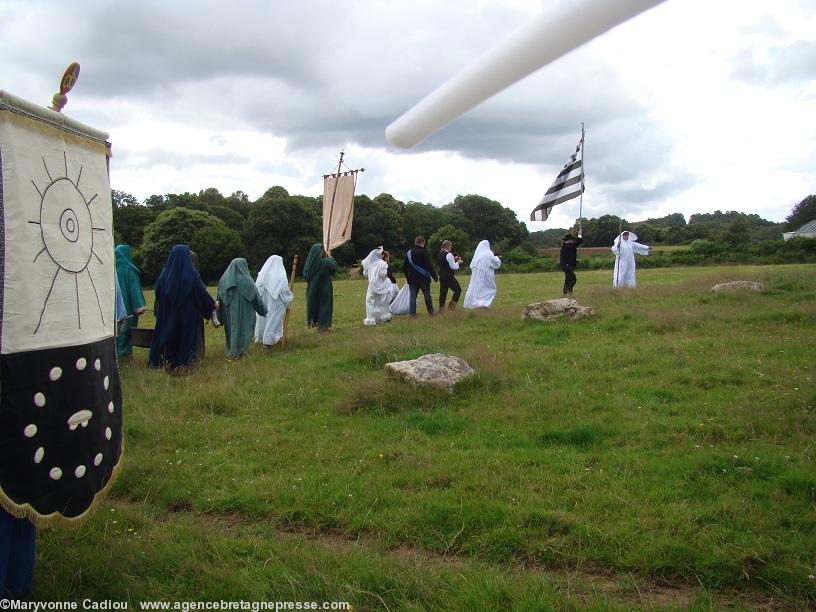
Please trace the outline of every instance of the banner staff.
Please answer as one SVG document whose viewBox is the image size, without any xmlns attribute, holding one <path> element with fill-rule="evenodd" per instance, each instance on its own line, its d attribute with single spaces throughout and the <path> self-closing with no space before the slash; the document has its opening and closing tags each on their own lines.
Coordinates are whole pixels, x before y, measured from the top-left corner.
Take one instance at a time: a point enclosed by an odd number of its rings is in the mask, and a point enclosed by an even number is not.
<svg viewBox="0 0 816 612">
<path fill-rule="evenodd" d="M 341 171 L 341 167 L 343 162 L 344 152 L 345 151 L 341 150 L 337 171 L 337 180 L 334 185 L 329 214 L 326 243 L 324 246 L 328 255 L 331 256 L 330 248 L 331 240 L 331 226 L 337 188 Z"/>
<path fill-rule="evenodd" d="M 285 350 L 286 335 L 287 333 L 289 317 L 291 309 L 291 304 L 286 310 L 283 326 L 283 333 L 280 344 L 281 351 Z M 295 254 L 293 261 L 289 284 L 290 292 L 293 288 L 294 282 L 295 282 L 298 259 L 298 255 Z"/>
</svg>

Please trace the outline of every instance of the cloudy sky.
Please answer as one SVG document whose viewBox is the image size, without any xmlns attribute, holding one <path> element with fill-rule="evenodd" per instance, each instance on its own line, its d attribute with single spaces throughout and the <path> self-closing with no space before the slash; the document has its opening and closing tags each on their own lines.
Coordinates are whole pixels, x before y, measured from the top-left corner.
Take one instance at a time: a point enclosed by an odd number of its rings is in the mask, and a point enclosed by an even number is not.
<svg viewBox="0 0 816 612">
<path fill-rule="evenodd" d="M 114 147 L 111 186 L 138 197 L 216 187 L 225 195 L 241 189 L 253 200 L 275 184 L 294 194 L 321 195 L 323 174 L 333 171 L 342 148 L 350 168 L 366 167 L 357 191 L 373 197 L 385 191 L 403 200 L 445 205 L 459 194 L 477 193 L 503 203 L 525 221 L 578 142 L 582 122 L 586 124 L 584 217 L 615 214 L 633 221 L 668 214 L 737 210 L 781 222 L 796 203 L 816 188 L 816 0 L 668 0 L 527 77 L 406 152 L 386 143 L 384 128 L 440 84 L 535 17 L 550 0 L 274 0 L 191 1 L 143 0 L 137 2 L 30 0 L 0 0 L 0 89 L 47 106 L 68 63 L 78 60 L 82 71 L 64 113 L 109 133 Z M 527 223 L 531 230 L 570 226 L 578 214 L 578 200 L 556 207 L 547 223 Z"/>
</svg>

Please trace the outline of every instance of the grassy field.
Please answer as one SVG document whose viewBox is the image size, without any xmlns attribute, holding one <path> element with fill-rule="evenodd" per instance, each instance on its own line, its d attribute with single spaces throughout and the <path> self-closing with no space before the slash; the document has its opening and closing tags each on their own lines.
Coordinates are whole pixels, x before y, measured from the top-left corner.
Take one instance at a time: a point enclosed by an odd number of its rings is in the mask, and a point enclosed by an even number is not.
<svg viewBox="0 0 816 612">
<path fill-rule="evenodd" d="M 224 360 L 222 331 L 207 327 L 207 358 L 190 378 L 176 378 L 146 368 L 146 349 L 122 366 L 125 425 L 125 465 L 109 498 L 81 530 L 46 530 L 39 534 L 33 599 L 122 599 L 194 600 L 347 601 L 357 610 L 808 609 L 816 604 L 816 342 L 816 265 L 641 270 L 636 291 L 612 292 L 609 271 L 580 273 L 575 298 L 596 310 L 596 317 L 578 322 L 533 323 L 520 319 L 524 304 L 560 296 L 562 274 L 499 275 L 497 300 L 489 311 L 457 311 L 438 318 L 400 319 L 364 329 L 364 281 L 335 282 L 335 322 L 332 333 L 321 335 L 304 327 L 304 284 L 297 284 L 286 352 L 253 349 L 242 362 Z M 452 397 L 385 380 L 384 363 L 439 351 L 465 358 L 478 373 Z M 714 295 L 708 289 L 717 282 L 739 279 L 763 281 L 764 294 Z"/>
</svg>

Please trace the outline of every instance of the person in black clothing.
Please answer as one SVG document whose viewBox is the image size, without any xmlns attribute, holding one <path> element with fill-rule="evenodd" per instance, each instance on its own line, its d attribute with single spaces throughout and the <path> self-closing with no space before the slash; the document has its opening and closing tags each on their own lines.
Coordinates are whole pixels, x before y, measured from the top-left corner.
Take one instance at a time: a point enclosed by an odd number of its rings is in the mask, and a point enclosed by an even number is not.
<svg viewBox="0 0 816 612">
<path fill-rule="evenodd" d="M 425 246 L 426 242 L 422 235 L 415 238 L 415 246 L 407 252 L 403 270 L 409 286 L 409 313 L 412 318 L 417 318 L 416 305 L 418 292 L 421 290 L 423 294 L 426 308 L 430 316 L 434 315 L 434 310 L 430 290 L 430 280 L 439 281 Z"/>
<path fill-rule="evenodd" d="M 459 300 L 461 293 L 461 288 L 458 281 L 454 275 L 454 271 L 459 269 L 459 265 L 463 260 L 456 254 L 452 253 L 452 244 L 450 240 L 446 240 L 442 242 L 442 247 L 438 256 L 439 280 L 440 285 L 439 304 L 440 311 L 444 310 L 448 291 L 450 288 L 453 292 L 452 297 L 447 309 L 454 309 Z"/>
<path fill-rule="evenodd" d="M 577 281 L 575 270 L 577 263 L 577 249 L 583 241 L 579 231 L 577 238 L 569 233 L 564 236 L 561 243 L 559 262 L 565 276 L 563 292 L 564 295 L 572 294 L 573 289 Z"/>
<path fill-rule="evenodd" d="M 395 286 L 397 283 L 395 277 L 394 277 L 390 267 L 390 251 L 384 250 L 382 254 L 382 259 L 386 262 L 387 266 L 387 277 Z"/>
</svg>

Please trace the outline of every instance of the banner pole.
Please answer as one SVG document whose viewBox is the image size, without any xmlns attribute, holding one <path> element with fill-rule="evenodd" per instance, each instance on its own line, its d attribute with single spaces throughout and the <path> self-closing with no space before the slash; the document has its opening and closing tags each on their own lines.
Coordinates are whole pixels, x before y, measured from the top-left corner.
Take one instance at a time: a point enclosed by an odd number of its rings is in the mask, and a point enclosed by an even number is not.
<svg viewBox="0 0 816 612">
<path fill-rule="evenodd" d="M 337 174 L 331 200 L 328 222 L 326 236 L 326 243 L 324 247 L 328 255 L 331 255 L 330 249 L 331 227 L 334 205 L 336 196 L 337 186 L 339 181 L 341 168 L 345 151 L 341 150 L 340 157 L 337 170 Z"/>
<path fill-rule="evenodd" d="M 283 333 L 280 344 L 280 349 L 282 352 L 285 348 L 285 344 L 291 305 L 287 309 L 284 318 L 283 329 Z M 295 281 L 298 259 L 298 255 L 295 254 L 293 261 L 289 285 L 289 289 L 292 290 Z"/>
</svg>

